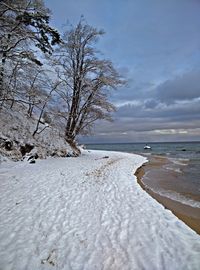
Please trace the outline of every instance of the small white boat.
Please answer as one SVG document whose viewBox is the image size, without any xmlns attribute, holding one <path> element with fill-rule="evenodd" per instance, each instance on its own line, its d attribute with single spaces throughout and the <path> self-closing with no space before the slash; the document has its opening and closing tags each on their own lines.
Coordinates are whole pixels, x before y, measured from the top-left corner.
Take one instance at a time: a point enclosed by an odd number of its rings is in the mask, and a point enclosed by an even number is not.
<svg viewBox="0 0 200 270">
<path fill-rule="evenodd" d="M 145 145 L 144 148 L 146 150 L 150 150 L 152 148 L 148 145 Z"/>
</svg>

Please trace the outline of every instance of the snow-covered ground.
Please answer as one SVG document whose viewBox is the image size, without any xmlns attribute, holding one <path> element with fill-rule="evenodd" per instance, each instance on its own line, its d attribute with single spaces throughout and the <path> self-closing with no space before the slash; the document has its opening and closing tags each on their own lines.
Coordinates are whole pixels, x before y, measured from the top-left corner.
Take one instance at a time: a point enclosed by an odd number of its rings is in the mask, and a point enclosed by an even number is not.
<svg viewBox="0 0 200 270">
<path fill-rule="evenodd" d="M 200 269 L 200 237 L 171 213 L 154 200 L 140 188 L 133 173 L 146 159 L 132 154 L 98 151 L 85 151 L 80 158 L 50 158 L 46 160 L 39 160 L 34 164 L 22 162 L 3 164 L 0 169 L 0 270 L 33 270 L 53 269 L 78 270 L 138 270 L 142 269 L 153 270 L 160 270 L 167 269 L 173 270 Z"/>
<path fill-rule="evenodd" d="M 26 108 L 19 104 L 15 104 L 13 109 L 7 108 L 0 110 L 0 162 L 7 158 L 15 160 L 21 160 L 23 155 L 21 150 L 27 145 L 33 147 L 33 149 L 30 155 L 37 153 L 40 158 L 44 158 L 48 156 L 65 156 L 71 153 L 72 149 L 65 140 L 63 134 L 65 133 L 57 128 L 57 127 L 46 124 L 43 118 L 43 122 L 39 126 L 39 131 L 43 131 L 40 134 L 32 135 L 36 128 L 38 115 L 34 115 L 30 118 L 27 114 Z M 5 141 L 11 142 L 11 148 L 9 151 L 4 148 Z"/>
</svg>

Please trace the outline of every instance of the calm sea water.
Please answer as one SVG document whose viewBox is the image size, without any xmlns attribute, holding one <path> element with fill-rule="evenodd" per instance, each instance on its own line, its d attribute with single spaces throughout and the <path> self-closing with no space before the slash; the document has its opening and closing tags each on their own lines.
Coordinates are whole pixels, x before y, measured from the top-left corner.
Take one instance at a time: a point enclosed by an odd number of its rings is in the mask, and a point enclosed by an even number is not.
<svg viewBox="0 0 200 270">
<path fill-rule="evenodd" d="M 152 143 L 148 144 L 150 145 L 152 149 L 150 150 L 144 150 L 145 143 L 128 143 L 100 144 L 88 144 L 87 147 L 89 149 L 102 150 L 115 151 L 128 152 L 137 153 L 142 154 L 140 153 L 145 153 L 168 156 L 180 158 L 195 158 L 200 159 L 200 142 L 174 142 L 170 143 L 168 142 L 166 143 Z"/>
<path fill-rule="evenodd" d="M 132 153 L 148 155 L 158 155 L 165 156 L 172 161 L 171 165 L 165 168 L 166 169 L 172 171 L 177 172 L 176 178 L 173 177 L 170 184 L 168 186 L 168 190 L 160 190 L 161 193 L 165 192 L 167 196 L 171 196 L 172 199 L 181 201 L 186 204 L 189 204 L 195 207 L 200 207 L 200 142 L 176 142 L 172 143 L 166 142 L 168 143 L 150 143 L 151 150 L 144 150 L 145 143 L 143 143 L 103 144 L 90 144 L 86 145 L 87 149 L 128 152 Z M 171 183 L 171 189 L 169 188 Z M 159 190 L 156 191 L 159 192 Z"/>
</svg>

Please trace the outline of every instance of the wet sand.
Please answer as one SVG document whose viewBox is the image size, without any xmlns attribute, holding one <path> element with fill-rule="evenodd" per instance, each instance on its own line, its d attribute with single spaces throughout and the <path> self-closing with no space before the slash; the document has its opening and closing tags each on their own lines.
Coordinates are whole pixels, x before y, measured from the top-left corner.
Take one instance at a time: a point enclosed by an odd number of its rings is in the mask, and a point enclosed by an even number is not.
<svg viewBox="0 0 200 270">
<path fill-rule="evenodd" d="M 156 181 L 159 182 L 159 186 L 163 186 L 164 190 L 167 186 L 168 179 L 175 177 L 175 172 L 167 170 L 163 167 L 170 163 L 170 160 L 165 157 L 157 156 L 148 156 L 149 162 L 145 164 L 137 170 L 135 174 L 137 178 L 138 182 L 143 189 L 166 208 L 170 210 L 180 219 L 191 228 L 199 234 L 200 234 L 200 209 L 183 204 L 179 202 L 163 196 L 155 192 L 151 188 L 151 184 L 155 185 Z M 149 178 L 154 181 L 149 181 L 148 185 L 146 184 Z M 162 178 L 163 179 L 167 180 L 162 182 Z M 198 198 L 194 198 L 199 200 L 200 195 Z"/>
</svg>

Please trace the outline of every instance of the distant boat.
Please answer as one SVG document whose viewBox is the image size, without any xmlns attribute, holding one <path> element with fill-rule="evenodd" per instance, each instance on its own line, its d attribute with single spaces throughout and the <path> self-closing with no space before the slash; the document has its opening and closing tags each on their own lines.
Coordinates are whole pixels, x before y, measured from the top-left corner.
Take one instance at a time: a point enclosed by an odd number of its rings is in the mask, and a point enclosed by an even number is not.
<svg viewBox="0 0 200 270">
<path fill-rule="evenodd" d="M 151 146 L 147 145 L 145 145 L 144 148 L 146 150 L 150 150 L 151 148 Z"/>
</svg>

